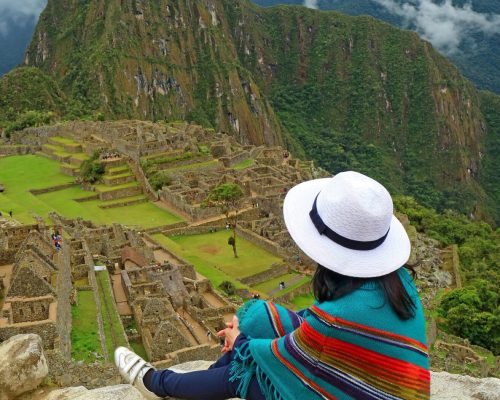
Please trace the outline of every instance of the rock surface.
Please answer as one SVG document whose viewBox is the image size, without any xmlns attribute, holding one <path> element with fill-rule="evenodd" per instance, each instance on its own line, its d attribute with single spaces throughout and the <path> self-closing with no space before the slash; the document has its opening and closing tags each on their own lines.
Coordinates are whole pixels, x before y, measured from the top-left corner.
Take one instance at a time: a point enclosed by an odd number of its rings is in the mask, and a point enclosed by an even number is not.
<svg viewBox="0 0 500 400">
<path fill-rule="evenodd" d="M 116 385 L 92 390 L 88 390 L 83 387 L 76 387 L 57 390 L 49 394 L 44 400 L 97 400 L 95 399 L 104 400 L 143 400 L 144 398 L 139 391 L 130 385 Z"/>
<path fill-rule="evenodd" d="M 43 351 L 43 347 L 41 339 L 38 335 L 30 334 L 25 335 L 17 335 L 10 338 L 0 345 L 0 399 L 5 400 L 13 399 L 21 394 L 36 388 L 48 374 L 48 365 Z"/>
<path fill-rule="evenodd" d="M 494 378 L 484 378 L 480 379 L 467 376 L 451 374 L 446 372 L 433 372 L 431 379 L 431 400 L 438 400 L 500 400 L 500 379 Z"/>
</svg>

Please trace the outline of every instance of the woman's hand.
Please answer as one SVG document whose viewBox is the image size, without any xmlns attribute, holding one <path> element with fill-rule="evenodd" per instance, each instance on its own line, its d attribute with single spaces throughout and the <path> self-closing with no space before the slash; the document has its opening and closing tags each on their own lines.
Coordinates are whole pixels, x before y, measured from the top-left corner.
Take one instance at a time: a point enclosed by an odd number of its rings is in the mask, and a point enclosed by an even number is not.
<svg viewBox="0 0 500 400">
<path fill-rule="evenodd" d="M 238 319 L 235 314 L 231 323 L 226 323 L 226 328 L 218 332 L 217 336 L 225 338 L 223 347 L 221 351 L 224 352 L 228 352 L 233 350 L 234 343 L 240 334 Z"/>
</svg>

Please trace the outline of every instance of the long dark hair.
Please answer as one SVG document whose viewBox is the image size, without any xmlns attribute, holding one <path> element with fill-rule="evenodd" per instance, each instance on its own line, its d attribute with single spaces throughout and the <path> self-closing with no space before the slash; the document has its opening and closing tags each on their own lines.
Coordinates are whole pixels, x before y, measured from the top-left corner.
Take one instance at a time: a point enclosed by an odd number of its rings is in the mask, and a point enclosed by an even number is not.
<svg viewBox="0 0 500 400">
<path fill-rule="evenodd" d="M 318 264 L 317 270 L 314 275 L 312 284 L 315 298 L 320 302 L 337 299 L 354 291 L 367 282 L 370 281 L 378 284 L 384 294 L 385 298 L 389 303 L 400 319 L 405 320 L 415 317 L 415 304 L 402 283 L 397 271 L 391 273 L 380 277 L 372 278 L 360 278 L 344 276 L 328 269 Z"/>
</svg>

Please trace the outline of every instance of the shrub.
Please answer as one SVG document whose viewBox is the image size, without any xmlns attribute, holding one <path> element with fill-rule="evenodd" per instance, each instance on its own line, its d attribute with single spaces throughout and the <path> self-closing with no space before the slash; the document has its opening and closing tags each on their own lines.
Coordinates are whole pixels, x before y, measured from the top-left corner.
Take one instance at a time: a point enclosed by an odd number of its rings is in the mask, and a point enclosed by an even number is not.
<svg viewBox="0 0 500 400">
<path fill-rule="evenodd" d="M 219 286 L 220 289 L 230 296 L 234 295 L 236 292 L 236 288 L 234 284 L 232 282 L 228 281 L 223 281 Z"/>
</svg>

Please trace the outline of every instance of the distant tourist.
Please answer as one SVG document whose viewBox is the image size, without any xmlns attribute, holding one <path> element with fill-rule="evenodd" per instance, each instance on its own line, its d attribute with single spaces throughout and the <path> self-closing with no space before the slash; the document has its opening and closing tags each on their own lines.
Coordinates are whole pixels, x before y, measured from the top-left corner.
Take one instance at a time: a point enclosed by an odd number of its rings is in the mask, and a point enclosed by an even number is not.
<svg viewBox="0 0 500 400">
<path fill-rule="evenodd" d="M 13 212 L 11 209 L 9 212 L 9 215 L 12 219 L 13 213 Z"/>
<path fill-rule="evenodd" d="M 410 241 L 403 226 L 393 214 L 393 204 L 389 193 L 381 184 L 366 176 L 355 172 L 344 172 L 332 177 L 303 182 L 289 191 L 283 204 L 284 220 L 289 233 L 299 248 L 318 264 L 312 283 L 316 302 L 308 309 L 295 313 L 277 304 L 260 300 L 252 300 L 244 305 L 230 323 L 217 335 L 225 340 L 222 350 L 225 354 L 207 370 L 180 374 L 170 369 L 158 370 L 128 349 L 120 347 L 115 350 L 115 363 L 125 380 L 134 385 L 149 399 L 164 397 L 186 398 L 194 400 L 238 398 L 256 400 L 384 399 L 425 400 L 430 399 L 430 380 L 428 351 L 425 334 L 425 320 L 417 289 L 405 266 L 411 253 Z"/>
</svg>

